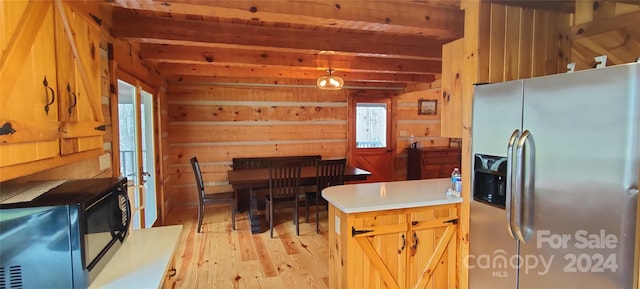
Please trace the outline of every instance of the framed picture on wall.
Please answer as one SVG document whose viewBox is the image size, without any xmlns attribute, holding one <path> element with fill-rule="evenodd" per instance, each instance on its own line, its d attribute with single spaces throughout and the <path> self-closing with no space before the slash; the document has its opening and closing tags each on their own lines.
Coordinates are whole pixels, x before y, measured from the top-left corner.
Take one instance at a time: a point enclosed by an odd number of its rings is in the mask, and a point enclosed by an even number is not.
<svg viewBox="0 0 640 289">
<path fill-rule="evenodd" d="M 437 113 L 437 100 L 431 100 L 421 99 L 419 100 L 418 101 L 418 115 L 436 115 Z"/>
</svg>

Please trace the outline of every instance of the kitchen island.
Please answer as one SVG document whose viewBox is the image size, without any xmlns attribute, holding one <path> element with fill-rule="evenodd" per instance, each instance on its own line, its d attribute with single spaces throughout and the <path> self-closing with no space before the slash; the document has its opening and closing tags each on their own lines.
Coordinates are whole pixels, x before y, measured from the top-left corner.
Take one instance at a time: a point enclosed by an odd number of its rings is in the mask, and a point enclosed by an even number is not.
<svg viewBox="0 0 640 289">
<path fill-rule="evenodd" d="M 428 288 L 458 288 L 457 269 L 457 245 L 459 206 L 463 198 L 445 196 L 450 183 L 450 179 L 429 179 L 420 180 L 357 184 L 329 187 L 322 191 L 322 195 L 329 203 L 329 288 L 343 289 L 350 288 Z"/>
</svg>

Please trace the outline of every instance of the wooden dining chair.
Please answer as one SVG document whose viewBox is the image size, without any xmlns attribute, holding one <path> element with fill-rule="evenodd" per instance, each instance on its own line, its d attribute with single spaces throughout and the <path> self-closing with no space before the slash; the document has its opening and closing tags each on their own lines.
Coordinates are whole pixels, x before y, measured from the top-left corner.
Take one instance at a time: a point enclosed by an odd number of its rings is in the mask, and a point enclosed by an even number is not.
<svg viewBox="0 0 640 289">
<path fill-rule="evenodd" d="M 219 204 L 228 204 L 231 206 L 232 228 L 234 230 L 236 229 L 235 218 L 235 214 L 237 210 L 237 203 L 235 195 L 235 192 L 213 193 L 205 193 L 204 184 L 200 167 L 197 159 L 195 156 L 191 158 L 191 162 L 196 182 L 198 194 L 198 219 L 197 232 L 200 234 L 204 215 L 204 210 L 206 205 Z"/>
<path fill-rule="evenodd" d="M 316 163 L 316 188 L 314 192 L 305 192 L 305 207 L 306 221 L 309 222 L 309 203 L 313 200 L 316 206 L 316 232 L 319 233 L 319 207 L 321 199 L 320 195 L 322 190 L 330 186 L 340 185 L 344 184 L 344 174 L 346 163 L 346 159 L 337 159 L 333 160 L 318 160 Z"/>
<path fill-rule="evenodd" d="M 293 221 L 296 227 L 296 234 L 299 235 L 298 208 L 300 189 L 300 179 L 302 163 L 299 161 L 275 161 L 270 163 L 269 174 L 269 191 L 265 198 L 265 207 L 270 229 L 270 237 L 273 238 L 274 216 L 274 207 L 293 207 Z"/>
</svg>

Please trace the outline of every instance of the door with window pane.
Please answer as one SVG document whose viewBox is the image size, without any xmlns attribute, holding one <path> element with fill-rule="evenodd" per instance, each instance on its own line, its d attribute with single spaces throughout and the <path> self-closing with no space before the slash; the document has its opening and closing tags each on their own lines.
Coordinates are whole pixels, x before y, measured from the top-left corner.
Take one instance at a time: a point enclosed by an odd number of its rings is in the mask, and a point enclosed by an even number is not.
<svg viewBox="0 0 640 289">
<path fill-rule="evenodd" d="M 353 147 L 352 158 L 352 165 L 369 171 L 373 174 L 366 180 L 369 182 L 392 181 L 394 167 L 391 140 L 391 99 L 388 97 L 355 97 L 351 105 L 352 125 L 352 142 L 351 147 Z"/>
<path fill-rule="evenodd" d="M 153 124 L 153 94 L 143 90 L 139 85 L 134 85 L 118 79 L 118 102 L 120 149 L 120 169 L 121 175 L 126 176 L 129 182 L 129 193 L 133 207 L 132 225 L 134 229 L 151 227 L 157 218 L 157 209 L 155 181 L 154 151 Z"/>
</svg>

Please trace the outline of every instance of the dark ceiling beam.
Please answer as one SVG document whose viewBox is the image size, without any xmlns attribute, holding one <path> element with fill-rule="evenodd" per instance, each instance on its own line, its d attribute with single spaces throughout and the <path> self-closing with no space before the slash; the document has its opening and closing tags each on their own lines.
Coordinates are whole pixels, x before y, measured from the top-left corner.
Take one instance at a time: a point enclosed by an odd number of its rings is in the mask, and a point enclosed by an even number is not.
<svg viewBox="0 0 640 289">
<path fill-rule="evenodd" d="M 443 6 L 443 2 L 435 3 L 425 3 L 426 1 L 313 1 L 306 2 L 274 0 L 264 1 L 238 0 L 228 1 L 194 0 L 129 1 L 116 1 L 117 5 L 132 9 L 142 9 L 173 14 L 198 15 L 209 17 L 214 16 L 223 18 L 240 19 L 247 21 L 261 21 L 275 23 L 288 23 L 313 27 L 348 29 L 355 29 L 374 32 L 381 31 L 392 33 L 431 36 L 453 39 L 461 37 L 463 32 L 464 12 L 455 5 Z M 449 0 L 449 4 L 457 1 Z"/>
<path fill-rule="evenodd" d="M 363 56 L 401 56 L 407 58 L 434 60 L 440 60 L 442 40 L 404 36 L 384 35 L 374 33 L 366 34 L 350 32 L 322 31 L 294 29 L 214 22 L 208 22 L 193 20 L 179 20 L 166 17 L 154 17 L 138 15 L 129 11 L 121 9 L 114 9 L 112 33 L 114 37 L 123 38 L 146 39 L 183 41 L 186 43 L 218 43 L 259 47 L 270 47 L 294 49 L 299 49 L 305 51 L 340 52 L 352 53 Z"/>
<path fill-rule="evenodd" d="M 231 77 L 199 76 L 186 76 L 174 75 L 167 78 L 170 84 L 185 84 L 192 85 L 196 84 L 209 85 L 228 85 L 251 86 L 289 86 L 316 87 L 316 79 L 299 79 L 264 77 L 247 77 L 243 78 Z M 348 87 L 370 88 L 391 89 L 402 89 L 406 88 L 406 83 L 376 82 L 345 81 L 345 86 Z"/>
<path fill-rule="evenodd" d="M 271 78 L 276 78 L 311 79 L 315 80 L 320 76 L 328 74 L 324 71 L 316 69 L 284 69 L 280 70 L 271 68 L 259 67 L 218 66 L 205 64 L 185 64 L 163 63 L 158 65 L 159 71 L 166 76 L 184 75 L 239 78 L 245 78 L 249 77 L 256 78 L 262 77 Z M 435 74 L 403 74 L 381 73 L 340 72 L 339 72 L 333 74 L 343 77 L 345 81 L 368 82 L 431 82 L 435 80 Z"/>
<path fill-rule="evenodd" d="M 254 50 L 248 49 L 213 47 L 152 44 L 142 44 L 140 48 L 140 54 L 144 59 L 157 62 L 192 64 L 204 64 L 209 63 L 223 65 L 230 63 L 254 66 L 278 66 L 294 68 L 317 68 L 326 69 L 331 68 L 337 71 L 348 71 L 369 72 L 427 74 L 440 73 L 442 61 L 432 60 L 398 59 L 348 56 L 339 55 L 273 51 L 266 49 Z"/>
</svg>

